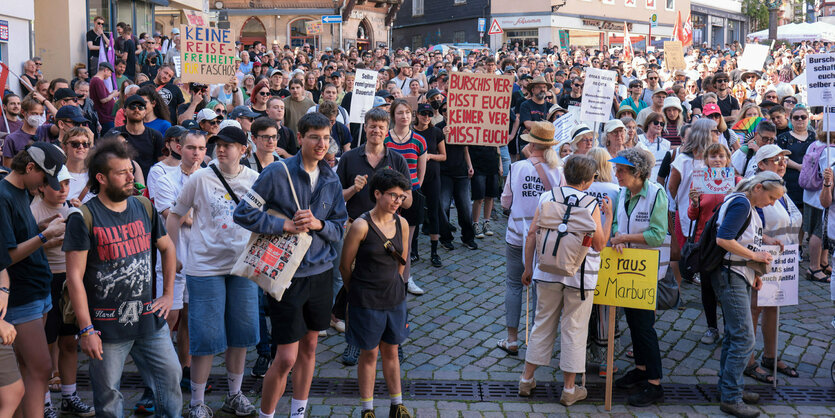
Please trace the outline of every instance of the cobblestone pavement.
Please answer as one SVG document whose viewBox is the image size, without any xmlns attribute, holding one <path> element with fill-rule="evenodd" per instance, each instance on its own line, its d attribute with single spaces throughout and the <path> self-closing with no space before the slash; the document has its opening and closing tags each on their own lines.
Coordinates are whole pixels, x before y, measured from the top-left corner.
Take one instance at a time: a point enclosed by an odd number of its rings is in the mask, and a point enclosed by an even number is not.
<svg viewBox="0 0 835 418">
<path fill-rule="evenodd" d="M 405 357 L 401 372 L 404 379 L 516 382 L 523 368 L 524 348 L 518 357 L 510 356 L 496 347 L 496 341 L 505 336 L 504 315 L 505 270 L 504 249 L 504 217 L 492 221 L 496 235 L 477 241 L 480 248 L 474 251 L 464 248 L 458 240 L 453 251 L 439 250 L 444 263 L 443 268 L 433 268 L 428 264 L 429 238 L 421 234 L 419 246 L 422 258 L 413 269 L 415 279 L 426 291 L 425 295 L 408 297 L 411 336 L 404 345 Z M 830 324 L 835 308 L 829 297 L 829 285 L 810 282 L 803 275 L 800 284 L 801 305 L 782 308 L 779 347 L 783 359 L 798 369 L 800 377 L 791 379 L 780 376 L 781 384 L 794 386 L 831 387 L 830 366 L 835 360 L 833 341 L 835 331 Z M 699 340 L 706 329 L 697 285 L 683 284 L 683 309 L 659 311 L 656 324 L 660 339 L 664 377 L 662 382 L 684 384 L 716 384 L 721 346 L 700 344 Z M 510 401 L 480 402 L 462 402 L 439 400 L 405 400 L 405 404 L 421 417 L 448 416 L 505 416 L 598 415 L 606 413 L 602 404 L 582 403 L 566 408 L 556 402 L 532 402 L 521 398 Z M 320 338 L 317 353 L 316 378 L 356 378 L 356 367 L 344 367 L 339 360 L 345 346 L 344 336 L 330 328 L 327 338 Z M 617 403 L 610 413 L 625 416 L 721 415 L 717 404 L 691 405 L 668 404 L 639 409 Z M 309 411 L 312 416 L 360 416 L 358 396 L 350 398 L 311 398 Z M 760 410 L 771 415 L 818 415 L 835 416 L 835 398 L 831 404 L 822 406 L 786 405 L 764 405 Z M 629 333 L 625 332 L 616 346 L 616 366 L 621 374 L 632 366 L 625 352 L 631 348 Z M 561 381 L 556 355 L 550 367 L 541 367 L 536 373 L 537 382 Z M 210 405 L 219 411 L 224 394 L 216 392 L 206 395 Z M 379 416 L 387 415 L 388 399 L 379 396 L 375 404 Z M 221 355 L 216 358 L 213 375 L 225 378 L 223 359 Z M 132 406 L 141 393 L 137 390 L 126 390 L 126 406 Z M 289 408 L 289 396 L 279 402 L 279 412 L 286 414 Z M 253 349 L 248 355 L 247 372 L 257 356 Z M 591 367 L 588 381 L 603 382 Z M 757 356 L 762 351 L 762 337 L 757 342 Z M 625 319 L 621 318 L 620 329 L 626 329 Z M 756 384 L 752 379 L 746 377 L 746 384 Z M 125 371 L 136 371 L 130 364 Z M 378 380 L 383 378 L 378 365 Z M 524 336 L 524 324 L 519 333 Z"/>
</svg>

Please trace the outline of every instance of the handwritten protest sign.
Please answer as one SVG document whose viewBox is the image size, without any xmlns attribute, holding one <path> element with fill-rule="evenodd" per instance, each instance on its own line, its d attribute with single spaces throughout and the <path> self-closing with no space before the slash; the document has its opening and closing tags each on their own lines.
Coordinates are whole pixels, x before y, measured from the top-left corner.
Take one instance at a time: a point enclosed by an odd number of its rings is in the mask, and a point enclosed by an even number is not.
<svg viewBox="0 0 835 418">
<path fill-rule="evenodd" d="M 817 54 L 807 55 L 806 76 L 806 81 L 808 86 L 807 95 L 807 102 L 809 106 L 825 106 L 829 107 L 835 105 L 835 95 L 832 94 L 835 89 L 835 54 L 829 54 Z"/>
<path fill-rule="evenodd" d="M 728 194 L 733 190 L 736 184 L 735 179 L 735 173 L 732 167 L 713 168 L 711 167 L 704 167 L 699 169 L 694 170 L 692 180 L 694 188 L 704 194 Z"/>
<path fill-rule="evenodd" d="M 320 21 L 309 21 L 305 22 L 305 28 L 308 35 L 318 35 L 322 33 L 322 22 Z"/>
<path fill-rule="evenodd" d="M 554 139 L 558 144 L 564 141 L 567 141 L 571 139 L 570 134 L 572 129 L 577 123 L 576 114 L 572 113 L 567 113 L 562 116 L 556 119 L 553 123 L 555 130 Z"/>
<path fill-rule="evenodd" d="M 761 250 L 770 252 L 773 256 L 773 260 L 770 266 L 770 273 L 760 276 L 764 284 L 757 294 L 758 302 L 758 306 L 785 306 L 798 304 L 798 268 L 799 252 L 797 243 L 792 245 L 785 245 L 782 253 L 779 246 L 762 246 Z"/>
<path fill-rule="evenodd" d="M 768 56 L 770 48 L 768 45 L 750 44 L 746 44 L 744 48 L 742 56 L 738 59 L 738 68 L 744 70 L 754 70 L 758 71 L 762 70 L 766 59 Z"/>
<path fill-rule="evenodd" d="M 605 247 L 600 255 L 601 261 L 597 284 L 594 294 L 594 304 L 652 310 L 656 310 L 656 295 L 658 279 L 659 252 L 655 250 L 625 248 L 621 255 L 614 248 Z"/>
<path fill-rule="evenodd" d="M 364 69 L 357 69 L 351 101 L 351 109 L 349 119 L 351 123 L 364 123 L 365 113 L 372 108 L 376 89 L 378 72 Z"/>
<path fill-rule="evenodd" d="M 181 72 L 180 76 L 183 82 L 197 82 L 205 84 L 225 84 L 235 75 L 237 67 L 235 55 L 234 37 L 231 30 L 203 26 L 181 25 Z"/>
<path fill-rule="evenodd" d="M 205 13 L 195 10 L 183 10 L 183 12 L 189 25 L 198 26 L 209 26 L 209 20 Z"/>
<path fill-rule="evenodd" d="M 597 69 L 590 67 L 586 69 L 586 79 L 584 85 L 579 120 L 593 122 L 605 122 L 610 120 L 616 84 L 617 73 L 613 71 Z"/>
<path fill-rule="evenodd" d="M 508 142 L 509 116 L 513 79 L 512 75 L 479 74 L 475 73 L 452 72 L 450 76 L 448 96 L 448 122 L 451 130 L 446 142 L 451 144 L 495 146 L 505 146 Z"/>
<path fill-rule="evenodd" d="M 684 70 L 686 67 L 681 41 L 664 41 L 664 60 L 667 70 L 671 71 L 676 70 Z"/>
</svg>

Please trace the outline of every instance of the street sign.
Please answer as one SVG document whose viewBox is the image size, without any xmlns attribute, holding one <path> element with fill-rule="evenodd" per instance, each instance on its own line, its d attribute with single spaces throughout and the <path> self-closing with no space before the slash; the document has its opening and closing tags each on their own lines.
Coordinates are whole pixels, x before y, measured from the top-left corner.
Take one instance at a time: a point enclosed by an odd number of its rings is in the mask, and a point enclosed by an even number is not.
<svg viewBox="0 0 835 418">
<path fill-rule="evenodd" d="M 486 23 L 486 19 L 484 18 L 479 18 L 478 20 L 478 24 L 477 28 L 478 32 L 483 32 L 485 31 Z"/>
<path fill-rule="evenodd" d="M 651 26 L 652 27 L 654 28 L 658 26 L 658 21 L 657 14 L 653 13 L 651 16 L 650 20 Z"/>
<path fill-rule="evenodd" d="M 503 32 L 502 28 L 499 25 L 496 19 L 493 19 L 488 33 L 489 35 L 493 35 L 502 34 Z"/>
<path fill-rule="evenodd" d="M 342 16 L 340 15 L 323 15 L 321 18 L 321 22 L 324 24 L 342 23 Z"/>
</svg>

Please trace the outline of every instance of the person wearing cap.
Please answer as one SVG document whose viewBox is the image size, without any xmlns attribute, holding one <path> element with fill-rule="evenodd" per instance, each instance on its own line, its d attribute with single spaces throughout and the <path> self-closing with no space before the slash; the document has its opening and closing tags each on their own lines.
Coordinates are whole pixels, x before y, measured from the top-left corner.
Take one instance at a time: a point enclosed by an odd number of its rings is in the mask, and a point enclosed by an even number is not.
<svg viewBox="0 0 835 418">
<path fill-rule="evenodd" d="M 626 128 L 620 119 L 613 119 L 606 122 L 604 126 L 604 131 L 605 135 L 603 143 L 601 144 L 607 151 L 611 155 L 617 155 L 621 150 L 626 149 Z"/>
<path fill-rule="evenodd" d="M 671 142 L 663 137 L 665 122 L 665 118 L 661 113 L 652 112 L 646 117 L 644 125 L 642 127 L 644 133 L 638 136 L 637 146 L 650 152 L 654 155 L 655 161 L 650 179 L 656 179 L 663 160 L 664 158 L 671 149 Z"/>
<path fill-rule="evenodd" d="M 115 103 L 115 99 L 120 93 L 120 89 L 115 89 L 110 93 L 103 81 L 108 80 L 112 77 L 113 70 L 112 66 L 107 62 L 103 62 L 98 65 L 98 70 L 96 74 L 90 78 L 90 97 L 94 104 L 94 109 L 96 110 L 99 121 L 102 127 L 102 132 L 106 132 L 114 127 L 114 123 L 113 108 Z"/>
<path fill-rule="evenodd" d="M 737 120 L 740 109 L 740 102 L 731 94 L 731 90 L 729 86 L 729 81 L 730 79 L 727 73 L 719 72 L 714 75 L 713 83 L 718 100 L 717 103 L 721 111 L 722 116 L 724 117 L 727 123 L 732 125 Z"/>
<path fill-rule="evenodd" d="M 76 393 L 77 351 L 76 335 L 80 330 L 75 323 L 70 324 L 64 323 L 62 309 L 58 303 L 54 303 L 47 316 L 45 324 L 47 345 L 57 344 L 60 353 L 57 358 L 58 368 L 52 371 L 53 378 L 58 377 L 62 394 L 60 405 L 60 413 L 80 416 L 93 416 L 95 412 L 94 408 L 84 403 Z M 48 222 L 56 217 L 66 219 L 73 207 L 68 202 L 71 176 L 65 165 L 58 173 L 57 177 L 60 184 L 59 191 L 45 184 L 39 186 L 37 195 L 29 206 L 37 222 Z M 66 279 L 66 258 L 57 241 L 54 245 L 44 246 L 52 275 L 51 294 L 52 300 L 57 301 L 61 299 L 61 291 Z"/>
<path fill-rule="evenodd" d="M 338 177 L 323 159 L 330 145 L 330 123 L 326 117 L 317 113 L 303 115 L 298 122 L 298 139 L 302 149 L 298 154 L 280 163 L 267 166 L 234 210 L 234 222 L 252 232 L 265 234 L 310 233 L 312 241 L 281 301 L 268 297 L 274 342 L 277 346 L 277 354 L 264 379 L 260 411 L 260 417 L 272 417 L 279 400 L 285 392 L 288 374 L 293 370 L 292 416 L 304 416 L 315 366 L 316 349 L 319 332 L 329 327 L 333 300 L 333 262 L 337 258 L 333 244 L 343 238 L 344 225 L 348 218 L 342 188 Z M 288 181 L 292 183 L 300 202 L 297 207 Z M 270 215 L 268 209 L 282 213 L 286 219 Z"/>
<path fill-rule="evenodd" d="M 731 161 L 734 168 L 738 175 L 745 177 L 750 177 L 755 173 L 757 166 L 754 157 L 759 148 L 768 144 L 774 144 L 776 141 L 776 127 L 771 121 L 763 120 L 757 126 L 753 136 L 746 144 L 742 146 L 732 154 Z"/>
<path fill-rule="evenodd" d="M 431 106 L 434 112 L 431 123 L 434 125 L 436 125 L 444 120 L 444 115 L 439 111 L 445 102 L 446 99 L 444 94 L 439 90 L 434 88 L 428 90 L 426 94 L 426 99 L 427 103 Z"/>
<path fill-rule="evenodd" d="M 146 114 L 149 110 L 146 107 L 146 101 L 142 96 L 136 95 L 132 95 L 126 99 L 124 107 L 125 111 L 126 125 L 113 129 L 126 139 L 128 143 L 135 151 L 135 160 L 141 168 L 143 173 L 149 173 L 151 166 L 158 162 L 163 153 L 163 149 L 165 145 L 162 135 L 157 131 L 144 125 Z"/>
<path fill-rule="evenodd" d="M 512 164 L 506 177 L 501 196 L 501 206 L 509 212 L 505 241 L 506 268 L 505 315 L 507 337 L 497 342 L 497 346 L 509 354 L 516 355 L 521 344 L 518 338 L 518 331 L 520 319 L 520 312 L 523 301 L 523 285 L 521 279 L 524 266 L 523 255 L 523 244 L 542 193 L 554 187 L 559 187 L 566 184 L 560 169 L 561 161 L 553 150 L 555 144 L 553 124 L 545 122 L 536 122 L 532 132 L 525 135 L 530 148 L 530 154 L 527 159 L 518 161 Z M 536 306 L 536 289 L 532 288 L 532 305 Z"/>
<path fill-rule="evenodd" d="M 742 144 L 740 144 L 741 138 L 730 129 L 719 107 L 715 102 L 716 100 L 716 93 L 707 93 L 703 99 L 706 103 L 702 106 L 702 113 L 703 117 L 710 119 L 717 123 L 717 128 L 720 134 L 719 141 L 734 151 L 738 150 Z"/>
<path fill-rule="evenodd" d="M 251 129 L 251 125 L 255 119 L 261 116 L 259 113 L 253 111 L 249 107 L 244 105 L 234 107 L 229 113 L 228 116 L 230 120 L 234 120 L 238 122 L 242 130 L 248 134 L 249 134 Z"/>
<path fill-rule="evenodd" d="M 643 125 L 647 116 L 653 112 L 659 113 L 663 113 L 663 108 L 664 102 L 667 97 L 667 91 L 664 89 L 659 87 L 652 92 L 650 106 L 645 108 L 638 112 L 638 117 L 637 115 L 636 121 L 639 125 Z"/>
<path fill-rule="evenodd" d="M 60 108 L 55 115 L 54 124 L 44 124 L 37 132 L 46 135 L 50 142 L 57 143 L 70 128 L 77 127 L 84 127 L 89 129 L 89 122 L 84 116 L 81 108 L 76 105 L 67 105 Z"/>
<path fill-rule="evenodd" d="M 52 304 L 50 290 L 52 276 L 45 249 L 59 245 L 64 236 L 65 219 L 59 216 L 43 222 L 39 226 L 30 209 L 31 196 L 36 195 L 39 186 L 46 184 L 54 190 L 63 189 L 58 177 L 64 165 L 65 157 L 60 149 L 54 145 L 42 142 L 35 142 L 17 153 L 11 161 L 9 174 L 0 183 L 0 235 L 5 243 L 2 252 L 8 251 L 9 258 L 17 261 L 7 267 L 12 293 L 6 291 L 8 299 L 4 320 L 15 327 L 17 337 L 14 348 L 20 364 L 25 387 L 23 405 L 28 415 L 41 416 L 44 412 L 44 399 L 52 366 L 45 335 L 43 317 L 50 311 Z"/>
<path fill-rule="evenodd" d="M 59 109 L 65 105 L 70 106 L 79 106 L 78 101 L 78 96 L 72 89 L 68 88 L 58 88 L 53 95 L 53 103 L 56 109 Z"/>
<path fill-rule="evenodd" d="M 669 251 L 668 220 L 668 202 L 667 195 L 660 185 L 649 179 L 654 162 L 651 154 L 637 147 L 623 150 L 609 162 L 616 164 L 616 176 L 621 189 L 614 212 L 610 244 L 620 253 L 626 248 L 656 249 Z M 628 396 L 628 403 L 633 406 L 645 407 L 662 401 L 664 391 L 660 384 L 662 376 L 662 366 L 657 334 L 654 328 L 655 311 L 624 308 L 633 343 L 635 368 L 616 380 L 615 387 L 622 390 L 630 390 L 638 386 L 641 390 Z M 667 268 L 665 257 L 661 255 L 659 264 L 658 279 L 664 278 Z"/>
<path fill-rule="evenodd" d="M 527 85 L 527 89 L 530 95 L 530 99 L 526 100 L 520 106 L 519 115 L 521 127 L 520 134 L 528 133 L 533 126 L 535 122 L 546 120 L 547 114 L 552 104 L 546 100 L 547 91 L 552 88 L 552 84 L 546 81 L 543 77 L 540 76 L 535 78 Z M 521 138 L 517 141 L 516 148 L 509 150 L 511 154 L 518 155 L 528 142 Z M 567 107 L 561 104 L 565 108 Z"/>
<path fill-rule="evenodd" d="M 621 105 L 616 114 L 616 118 L 622 120 L 624 117 L 628 117 L 633 120 L 637 117 L 636 111 L 631 106 L 627 105 Z"/>
<path fill-rule="evenodd" d="M 524 370 L 520 378 L 518 392 L 520 396 L 529 396 L 536 385 L 534 374 L 538 367 L 550 365 L 555 341 L 554 337 L 559 327 L 560 333 L 560 368 L 563 373 L 564 386 L 559 402 L 567 407 L 587 398 L 587 388 L 575 384 L 576 375 L 586 371 L 586 343 L 597 278 L 596 272 L 600 266 L 600 252 L 606 245 L 612 225 L 612 202 L 607 196 L 601 201 L 585 192 L 592 184 L 598 168 L 597 162 L 588 156 L 572 155 L 566 159 L 563 169 L 565 185 L 544 191 L 536 200 L 535 211 L 525 238 L 524 270 L 521 274 L 521 284 L 528 286 L 535 280 L 537 293 L 536 316 L 526 353 Z M 583 261 L 584 268 L 572 277 L 562 276 L 544 271 L 534 261 L 539 220 L 544 203 L 557 199 L 564 199 L 567 203 L 572 196 L 579 205 L 590 209 L 596 228 L 588 252 Z"/>
<path fill-rule="evenodd" d="M 243 130 L 230 125 L 208 139 L 215 144 L 216 159 L 208 167 L 195 171 L 186 182 L 166 220 L 166 225 L 175 244 L 179 243 L 179 228 L 190 211 L 193 220 L 184 270 L 189 297 L 189 352 L 192 356 L 190 373 L 192 395 L 188 417 L 208 417 L 213 413 L 203 400 L 213 356 L 225 352 L 227 376 L 231 384 L 222 410 L 242 416 L 254 413 L 255 408 L 241 391 L 246 349 L 257 344 L 258 326 L 257 304 L 230 302 L 244 300 L 255 301 L 258 297 L 258 286 L 247 278 L 230 274 L 238 255 L 244 250 L 249 234 L 233 222 L 232 213 L 234 206 L 248 191 L 258 176 L 257 172 L 239 163 L 247 147 L 247 138 Z"/>
<path fill-rule="evenodd" d="M 629 82 L 628 89 L 629 96 L 620 103 L 621 109 L 627 106 L 636 114 L 633 117 L 637 117 L 638 112 L 649 106 L 642 98 L 643 96 L 643 81 L 635 79 Z"/>
<path fill-rule="evenodd" d="M 582 155 L 587 153 L 592 147 L 596 146 L 595 139 L 596 134 L 589 126 L 584 123 L 579 123 L 573 127 L 570 135 L 571 139 L 571 148 L 572 154 Z"/>
<path fill-rule="evenodd" d="M 269 74 L 269 83 L 270 95 L 278 98 L 284 99 L 290 95 L 289 91 L 286 87 L 286 74 L 282 70 L 278 69 L 272 69 Z"/>
</svg>

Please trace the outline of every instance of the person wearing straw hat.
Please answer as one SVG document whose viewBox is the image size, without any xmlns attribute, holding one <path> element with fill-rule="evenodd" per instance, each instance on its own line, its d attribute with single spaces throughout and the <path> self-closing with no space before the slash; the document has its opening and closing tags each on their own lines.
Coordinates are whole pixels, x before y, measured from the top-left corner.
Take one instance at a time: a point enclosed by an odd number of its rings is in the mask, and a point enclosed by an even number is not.
<svg viewBox="0 0 835 418">
<path fill-rule="evenodd" d="M 575 384 L 576 373 L 585 373 L 586 345 L 589 318 L 592 310 L 594 289 L 600 264 L 599 252 L 604 248 L 609 238 L 612 222 L 612 202 L 607 196 L 598 204 L 598 199 L 584 193 L 594 181 L 599 166 L 593 158 L 583 155 L 572 155 L 567 158 L 564 167 L 565 185 L 543 193 L 539 198 L 531 225 L 526 237 L 524 256 L 524 271 L 520 277 L 524 285 L 530 285 L 534 279 L 539 297 L 536 306 L 536 320 L 529 339 L 524 371 L 520 377 L 518 395 L 528 397 L 536 386 L 534 374 L 537 367 L 550 365 L 557 329 L 560 329 L 560 368 L 563 372 L 564 386 L 560 400 L 563 405 L 568 406 L 587 398 L 587 388 Z M 584 267 L 571 277 L 562 276 L 542 270 L 534 260 L 539 217 L 543 203 L 554 200 L 557 192 L 566 199 L 574 198 L 582 205 L 589 199 L 596 227 L 589 250 L 584 261 Z M 606 219 L 605 224 L 600 221 L 604 214 Z"/>
<path fill-rule="evenodd" d="M 616 117 L 617 119 L 621 119 L 624 115 L 633 118 L 631 119 L 635 119 L 637 116 L 635 109 L 628 105 L 622 105 L 618 111 L 617 110 Z"/>
<path fill-rule="evenodd" d="M 519 111 L 523 134 L 528 133 L 532 128 L 535 122 L 545 120 L 552 105 L 545 100 L 548 90 L 552 88 L 552 84 L 546 81 L 544 77 L 538 76 L 533 79 L 528 83 L 527 88 L 531 98 L 521 103 Z M 511 150 L 511 154 L 519 154 L 527 143 L 522 137 L 517 143 L 517 149 Z"/>
<path fill-rule="evenodd" d="M 541 121 L 535 123 L 530 134 L 523 134 L 524 139 L 529 143 L 530 154 L 528 159 L 513 163 L 506 178 L 501 198 L 502 207 L 509 211 L 508 224 L 506 232 L 506 267 L 507 273 L 505 298 L 507 338 L 499 341 L 497 346 L 509 354 L 516 355 L 519 347 L 518 332 L 523 293 L 523 286 L 521 280 L 523 266 L 523 244 L 538 204 L 540 195 L 554 187 L 559 187 L 565 183 L 560 167 L 561 162 L 553 147 L 556 143 L 554 139 L 554 126 L 550 123 Z M 535 289 L 531 289 L 533 306 L 537 306 Z"/>
</svg>

